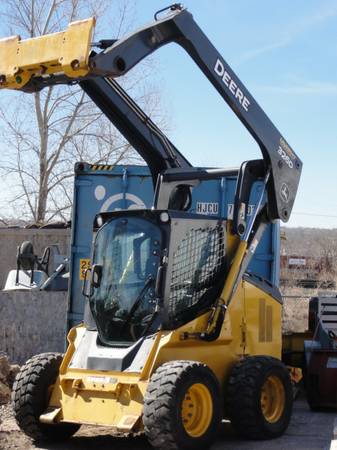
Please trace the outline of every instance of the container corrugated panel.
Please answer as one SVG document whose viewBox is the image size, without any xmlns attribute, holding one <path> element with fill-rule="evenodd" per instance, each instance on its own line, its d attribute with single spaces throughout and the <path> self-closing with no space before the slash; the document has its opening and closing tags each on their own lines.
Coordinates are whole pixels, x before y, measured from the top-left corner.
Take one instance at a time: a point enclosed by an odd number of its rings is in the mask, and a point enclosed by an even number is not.
<svg viewBox="0 0 337 450">
<path fill-rule="evenodd" d="M 100 212 L 124 209 L 151 208 L 153 199 L 153 184 L 148 168 L 143 166 L 121 166 L 93 165 L 80 163 L 75 166 L 75 182 L 72 225 L 69 302 L 68 321 L 68 328 L 81 321 L 83 316 L 84 300 L 82 293 L 83 280 L 85 271 L 89 264 L 91 254 L 93 219 Z M 236 177 L 227 177 L 219 180 L 210 180 L 201 182 L 193 191 L 192 205 L 190 211 L 195 213 L 204 214 L 225 218 L 232 218 L 234 196 L 236 183 Z M 276 223 L 268 226 L 248 270 L 278 285 L 279 275 L 279 224 Z M 257 182 L 253 189 L 250 203 L 251 214 L 261 186 Z"/>
</svg>

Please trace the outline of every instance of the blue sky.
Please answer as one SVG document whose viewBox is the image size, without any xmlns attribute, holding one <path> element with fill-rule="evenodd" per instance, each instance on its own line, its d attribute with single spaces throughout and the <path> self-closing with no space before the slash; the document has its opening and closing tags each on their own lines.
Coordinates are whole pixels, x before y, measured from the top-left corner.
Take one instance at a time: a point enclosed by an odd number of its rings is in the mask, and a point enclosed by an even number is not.
<svg viewBox="0 0 337 450">
<path fill-rule="evenodd" d="M 249 0 L 230 1 L 222 0 L 205 1 L 197 0 L 186 0 L 184 4 L 213 43 L 301 158 L 304 164 L 299 191 L 289 226 L 337 227 L 337 1 L 285 0 L 281 2 Z M 260 153 L 254 141 L 196 66 L 180 48 L 173 44 L 160 50 L 154 57 L 158 65 L 155 75 L 161 84 L 162 95 L 171 117 L 170 135 L 177 146 L 195 165 L 224 166 L 239 165 L 242 160 L 260 157 Z M 168 1 L 136 1 L 136 23 L 140 25 L 152 19 L 153 12 L 168 4 Z"/>
<path fill-rule="evenodd" d="M 287 0 L 279 1 L 251 0 L 186 0 L 184 4 L 194 16 L 197 22 L 303 161 L 304 167 L 298 195 L 289 226 L 299 226 L 337 228 L 337 1 Z M 170 118 L 170 129 L 168 133 L 176 145 L 195 166 L 237 167 L 243 160 L 260 157 L 260 152 L 255 142 L 193 62 L 178 46 L 171 44 L 153 55 L 155 71 L 152 77 L 160 88 L 162 102 Z M 155 11 L 170 3 L 166 0 L 134 0 L 135 8 L 132 27 L 140 26 L 152 20 Z"/>
</svg>

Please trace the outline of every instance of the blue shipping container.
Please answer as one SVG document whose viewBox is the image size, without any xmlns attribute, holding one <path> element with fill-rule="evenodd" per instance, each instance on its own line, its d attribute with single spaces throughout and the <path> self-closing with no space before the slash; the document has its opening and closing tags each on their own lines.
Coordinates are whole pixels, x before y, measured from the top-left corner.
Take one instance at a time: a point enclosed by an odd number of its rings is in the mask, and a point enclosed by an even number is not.
<svg viewBox="0 0 337 450">
<path fill-rule="evenodd" d="M 85 270 L 89 267 L 93 234 L 93 218 L 100 212 L 127 209 L 151 208 L 153 199 L 153 187 L 152 180 L 148 167 L 140 166 L 99 166 L 82 163 L 78 163 L 75 167 L 74 197 L 72 223 L 69 302 L 68 313 L 68 328 L 82 321 L 85 300 L 82 294 L 82 288 Z M 193 191 L 191 212 L 226 218 L 232 218 L 234 196 L 236 183 L 236 177 L 225 177 L 218 180 L 210 180 L 201 182 Z M 268 280 L 277 286 L 279 282 L 279 222 L 275 223 L 268 226 L 251 262 L 248 270 Z M 252 214 L 261 185 L 257 182 L 253 187 L 250 203 L 250 214 Z"/>
</svg>

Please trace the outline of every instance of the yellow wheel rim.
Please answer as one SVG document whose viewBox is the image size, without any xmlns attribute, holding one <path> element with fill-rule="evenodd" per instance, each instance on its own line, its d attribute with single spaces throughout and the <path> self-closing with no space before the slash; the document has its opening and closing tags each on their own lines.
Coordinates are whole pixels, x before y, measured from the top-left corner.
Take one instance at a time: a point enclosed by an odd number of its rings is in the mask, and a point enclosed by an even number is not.
<svg viewBox="0 0 337 450">
<path fill-rule="evenodd" d="M 211 421 L 213 413 L 213 406 L 211 394 L 207 387 L 204 384 L 196 383 L 191 385 L 187 391 L 182 402 L 181 412 L 183 425 L 187 434 L 195 438 L 202 436 L 207 430 Z"/>
<path fill-rule="evenodd" d="M 273 423 L 277 422 L 283 414 L 285 406 L 285 390 L 282 382 L 279 377 L 275 376 L 269 376 L 266 380 L 262 387 L 261 394 L 261 407 L 264 417 L 268 422 Z"/>
</svg>

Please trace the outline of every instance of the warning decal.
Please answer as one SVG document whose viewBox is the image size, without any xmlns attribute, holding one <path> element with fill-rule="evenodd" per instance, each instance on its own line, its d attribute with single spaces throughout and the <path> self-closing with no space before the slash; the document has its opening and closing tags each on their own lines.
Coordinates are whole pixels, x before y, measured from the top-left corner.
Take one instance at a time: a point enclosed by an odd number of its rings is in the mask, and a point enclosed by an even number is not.
<svg viewBox="0 0 337 450">
<path fill-rule="evenodd" d="M 88 258 L 82 258 L 84 259 L 80 259 L 79 274 L 79 278 L 80 280 L 84 280 L 86 270 L 90 268 L 90 259 Z"/>
</svg>

